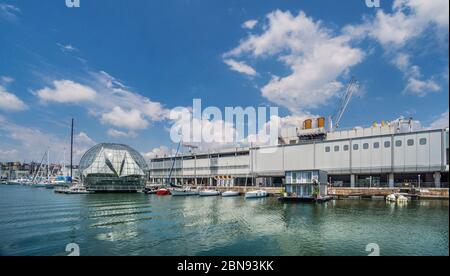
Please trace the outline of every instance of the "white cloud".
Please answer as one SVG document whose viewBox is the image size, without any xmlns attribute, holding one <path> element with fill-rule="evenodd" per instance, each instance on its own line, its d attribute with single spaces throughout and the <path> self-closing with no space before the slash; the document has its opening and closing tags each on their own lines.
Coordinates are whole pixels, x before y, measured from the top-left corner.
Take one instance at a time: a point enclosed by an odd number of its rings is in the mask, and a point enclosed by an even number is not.
<svg viewBox="0 0 450 276">
<path fill-rule="evenodd" d="M 165 109 L 161 103 L 152 101 L 148 98 L 132 91 L 120 81 L 103 71 L 96 72 L 88 71 L 88 78 L 84 78 L 84 85 L 70 80 L 57 80 L 53 82 L 53 88 L 46 87 L 35 92 L 35 95 L 44 102 L 51 102 L 79 104 L 89 110 L 89 114 L 99 118 L 102 123 L 121 128 L 132 130 L 144 129 L 148 127 L 151 121 L 162 121 L 168 119 L 169 110 Z"/>
<path fill-rule="evenodd" d="M 408 82 L 405 88 L 404 93 L 408 94 L 412 94 L 417 96 L 420 97 L 424 97 L 430 93 L 433 92 L 437 92 L 441 90 L 441 88 L 435 81 L 431 79 L 427 80 L 423 80 L 412 77 L 408 79 Z"/>
<path fill-rule="evenodd" d="M 134 130 L 145 129 L 149 126 L 149 122 L 143 118 L 142 113 L 138 110 L 134 109 L 130 110 L 125 110 L 118 106 L 116 106 L 109 112 L 101 115 L 101 119 L 102 123 L 107 124 L 118 127 L 123 128 Z"/>
<path fill-rule="evenodd" d="M 441 88 L 433 77 L 426 79 L 421 72 L 421 68 L 411 62 L 412 51 L 409 47 L 410 43 L 418 41 L 425 36 L 434 35 L 439 38 L 445 35 L 448 46 L 449 10 L 449 2 L 446 0 L 437 0 L 433 1 L 425 0 L 395 0 L 390 14 L 380 9 L 374 18 L 367 18 L 364 24 L 352 26 L 348 26 L 343 30 L 350 36 L 361 39 L 366 37 L 366 36 L 378 42 L 383 46 L 388 57 L 396 67 L 404 73 L 406 82 L 406 86 L 403 92 L 406 94 L 412 94 L 421 97 L 425 96 L 431 92 L 438 92 Z"/>
<path fill-rule="evenodd" d="M 220 118 L 193 118 L 192 111 L 186 108 L 175 109 L 170 113 L 170 118 L 173 122 L 171 129 L 171 140 L 176 143 L 181 140 L 185 143 L 196 146 L 201 150 L 210 150 L 236 147 L 240 141 L 237 141 L 238 134 L 233 124 L 225 121 Z"/>
<path fill-rule="evenodd" d="M 91 102 L 96 100 L 97 96 L 97 92 L 90 87 L 74 82 L 70 80 L 57 80 L 53 82 L 53 88 L 46 87 L 37 91 L 35 93 L 42 101 L 46 102 L 69 103 L 74 103 Z"/>
<path fill-rule="evenodd" d="M 301 12 L 295 17 L 289 12 L 283 12 L 278 10 L 267 15 L 268 23 L 262 35 L 251 35 L 240 43 L 238 47 L 225 54 L 225 57 L 236 57 L 249 54 L 255 58 L 262 58 L 276 56 L 282 62 L 291 69 L 292 73 L 286 77 L 273 76 L 271 81 L 264 86 L 261 91 L 263 96 L 275 103 L 287 107 L 293 114 L 304 114 L 309 110 L 324 105 L 341 91 L 343 85 L 339 80 L 352 67 L 362 62 L 365 56 L 362 50 L 351 46 L 349 37 L 345 35 L 335 35 L 329 30 L 322 26 L 321 22 L 316 22 Z"/>
<path fill-rule="evenodd" d="M 24 110 L 28 108 L 26 104 L 20 99 L 15 95 L 7 91 L 6 88 L 1 85 L 0 86 L 0 110 L 11 111 L 20 111 Z"/>
<path fill-rule="evenodd" d="M 258 23 L 258 21 L 256 20 L 249 20 L 245 22 L 244 22 L 242 26 L 244 29 L 248 29 L 250 30 L 255 28 Z"/>
<path fill-rule="evenodd" d="M 69 138 L 63 139 L 54 135 L 35 128 L 19 125 L 9 122 L 5 118 L 4 122 L 0 126 L 0 135 L 4 135 L 8 138 L 13 140 L 19 144 L 14 148 L 18 151 L 17 155 L 21 161 L 25 160 L 30 161 L 30 160 L 39 161 L 42 156 L 49 146 L 50 147 L 51 155 L 51 162 L 63 162 L 63 154 L 65 150 L 67 153 L 70 146 L 70 142 Z M 75 162 L 78 162 L 82 155 L 91 147 L 96 144 L 86 133 L 82 132 L 74 135 L 74 158 Z M 0 156 L 5 162 L 7 159 Z"/>
<path fill-rule="evenodd" d="M 449 112 L 447 109 L 447 111 L 440 115 L 440 117 L 433 122 L 430 126 L 431 129 L 437 129 L 448 128 L 449 126 Z"/>
<path fill-rule="evenodd" d="M 160 157 L 164 157 L 173 155 L 177 152 L 175 150 L 171 150 L 167 147 L 165 146 L 161 146 L 157 148 L 155 148 L 149 152 L 145 153 L 143 153 L 144 158 L 146 159 L 150 159 Z"/>
<path fill-rule="evenodd" d="M 152 101 L 150 99 L 132 91 L 121 82 L 104 71 L 90 73 L 94 78 L 93 85 L 102 97 L 102 101 L 96 104 L 102 109 L 110 110 L 116 107 L 120 107 L 124 110 L 136 110 L 140 112 L 142 116 L 152 121 L 161 121 L 167 119 L 170 112 L 169 110 L 164 108 L 162 104 L 158 102 Z"/>
<path fill-rule="evenodd" d="M 107 131 L 107 135 L 114 138 L 134 138 L 138 135 L 136 133 L 132 131 L 126 132 L 114 129 L 110 129 Z"/>
<path fill-rule="evenodd" d="M 386 13 L 382 10 L 378 10 L 376 17 L 373 22 L 369 22 L 365 27 L 369 35 L 386 47 L 402 47 L 410 40 L 421 36 L 425 31 L 431 27 L 437 27 L 441 30 L 446 28 L 448 33 L 449 19 L 449 2 L 446 0 L 395 0 L 392 13 Z"/>
<path fill-rule="evenodd" d="M 0 160 L 3 161 L 14 161 L 21 160 L 21 156 L 19 155 L 19 151 L 15 149 L 11 149 L 5 150 L 7 149 L 1 149 L 0 147 Z"/>
<path fill-rule="evenodd" d="M 65 44 L 57 43 L 57 45 L 63 53 L 69 53 L 78 52 L 79 50 L 75 47 L 69 44 Z"/>
<path fill-rule="evenodd" d="M 4 3 L 0 3 L 0 18 L 3 18 L 8 21 L 13 22 L 17 21 L 18 17 L 18 13 L 19 15 L 21 12 L 21 10 L 17 7 L 13 5 Z"/>
<path fill-rule="evenodd" d="M 14 80 L 12 77 L 6 76 L 1 76 L 0 79 L 0 84 L 7 85 L 15 81 Z"/>
<path fill-rule="evenodd" d="M 437 92 L 441 90 L 441 88 L 436 81 L 432 79 L 424 80 L 419 66 L 411 64 L 410 57 L 409 55 L 403 52 L 399 52 L 396 56 L 392 62 L 398 69 L 404 73 L 407 84 L 403 92 L 406 94 L 410 94 L 418 96 L 423 97 L 427 95 L 432 92 Z"/>
<path fill-rule="evenodd" d="M 227 59 L 223 61 L 229 66 L 231 70 L 250 76 L 256 76 L 257 74 L 256 70 L 244 62 L 239 62 L 232 59 Z"/>
<path fill-rule="evenodd" d="M 93 145 L 92 146 L 96 144 L 97 143 L 84 132 L 81 132 L 74 137 L 74 142 L 81 144 L 89 145 Z"/>
</svg>

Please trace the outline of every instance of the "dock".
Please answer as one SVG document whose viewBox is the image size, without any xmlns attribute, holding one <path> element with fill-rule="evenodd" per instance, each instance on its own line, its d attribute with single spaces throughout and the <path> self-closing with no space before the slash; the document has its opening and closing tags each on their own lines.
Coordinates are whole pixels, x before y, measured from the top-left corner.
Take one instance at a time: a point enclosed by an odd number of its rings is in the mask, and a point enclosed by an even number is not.
<svg viewBox="0 0 450 276">
<path fill-rule="evenodd" d="M 322 203 L 327 202 L 333 200 L 333 197 L 329 196 L 322 197 L 318 198 L 310 197 L 297 197 L 289 196 L 285 196 L 283 197 L 279 197 L 278 200 L 279 201 L 283 203 Z"/>
<path fill-rule="evenodd" d="M 444 199 L 449 199 L 449 188 L 429 188 L 425 189 L 415 188 L 407 188 L 409 189 L 401 188 L 347 188 L 333 187 L 328 189 L 328 194 L 336 199 L 381 199 L 386 197 L 391 194 L 401 194 L 411 199 L 417 200 Z"/>
</svg>

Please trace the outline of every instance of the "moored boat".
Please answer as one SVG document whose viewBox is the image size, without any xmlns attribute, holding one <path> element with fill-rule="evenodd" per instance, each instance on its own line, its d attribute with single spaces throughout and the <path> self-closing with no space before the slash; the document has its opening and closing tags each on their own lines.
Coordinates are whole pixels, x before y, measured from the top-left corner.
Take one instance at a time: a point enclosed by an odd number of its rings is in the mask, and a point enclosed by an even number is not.
<svg viewBox="0 0 450 276">
<path fill-rule="evenodd" d="M 162 188 L 157 190 L 156 195 L 161 196 L 167 196 L 171 194 L 170 190 L 165 188 Z"/>
<path fill-rule="evenodd" d="M 199 191 L 197 189 L 193 189 L 189 187 L 184 187 L 186 188 L 175 188 L 171 190 L 172 197 L 173 196 L 192 196 L 199 195 Z"/>
<path fill-rule="evenodd" d="M 222 193 L 222 197 L 233 197 L 238 196 L 241 194 L 237 191 L 226 191 Z"/>
<path fill-rule="evenodd" d="M 396 202 L 396 198 L 395 194 L 391 194 L 386 197 L 386 201 L 391 202 Z"/>
<path fill-rule="evenodd" d="M 219 196 L 220 194 L 220 192 L 216 190 L 208 189 L 204 190 L 203 190 L 199 192 L 199 195 L 202 196 Z"/>
<path fill-rule="evenodd" d="M 72 194 L 90 194 L 94 192 L 92 192 L 87 190 L 83 185 L 82 185 L 79 184 L 68 187 L 64 188 L 64 187 L 57 188 L 55 189 L 55 193 Z"/>
<path fill-rule="evenodd" d="M 159 187 L 147 187 L 142 191 L 146 194 L 156 194 L 159 189 Z"/>
<path fill-rule="evenodd" d="M 252 191 L 248 192 L 245 194 L 245 198 L 264 198 L 268 196 L 268 195 L 267 191 L 261 190 L 255 190 L 257 191 Z"/>
<path fill-rule="evenodd" d="M 391 194 L 386 197 L 386 201 L 391 202 L 402 203 L 406 203 L 410 200 L 407 197 L 401 194 Z"/>
</svg>

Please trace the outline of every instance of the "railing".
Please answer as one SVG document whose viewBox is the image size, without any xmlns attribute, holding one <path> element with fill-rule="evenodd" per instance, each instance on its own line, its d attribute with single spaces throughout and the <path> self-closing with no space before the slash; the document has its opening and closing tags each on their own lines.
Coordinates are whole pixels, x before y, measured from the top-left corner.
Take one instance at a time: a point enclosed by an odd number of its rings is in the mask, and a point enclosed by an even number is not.
<svg viewBox="0 0 450 276">
<path fill-rule="evenodd" d="M 433 182 L 425 182 L 417 183 L 403 183 L 397 182 L 399 183 L 394 183 L 394 188 L 437 188 L 436 184 Z M 388 182 L 381 182 L 377 183 L 355 183 L 354 188 L 389 188 L 390 186 Z M 342 182 L 344 183 L 332 183 L 331 185 L 332 187 L 341 188 L 351 188 L 351 183 L 347 182 Z M 447 182 L 443 182 L 437 187 L 443 188 L 449 188 L 449 183 Z"/>
</svg>

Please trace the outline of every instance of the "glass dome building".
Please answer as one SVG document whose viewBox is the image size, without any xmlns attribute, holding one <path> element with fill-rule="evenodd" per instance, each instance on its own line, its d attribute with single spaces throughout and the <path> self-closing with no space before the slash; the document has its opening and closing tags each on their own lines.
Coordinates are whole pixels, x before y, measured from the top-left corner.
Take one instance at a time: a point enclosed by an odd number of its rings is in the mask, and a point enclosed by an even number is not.
<svg viewBox="0 0 450 276">
<path fill-rule="evenodd" d="M 148 177 L 148 166 L 142 155 L 127 145 L 103 143 L 95 146 L 86 152 L 81 159 L 79 168 L 82 182 L 89 191 L 100 192 L 135 192 L 144 188 Z"/>
</svg>

